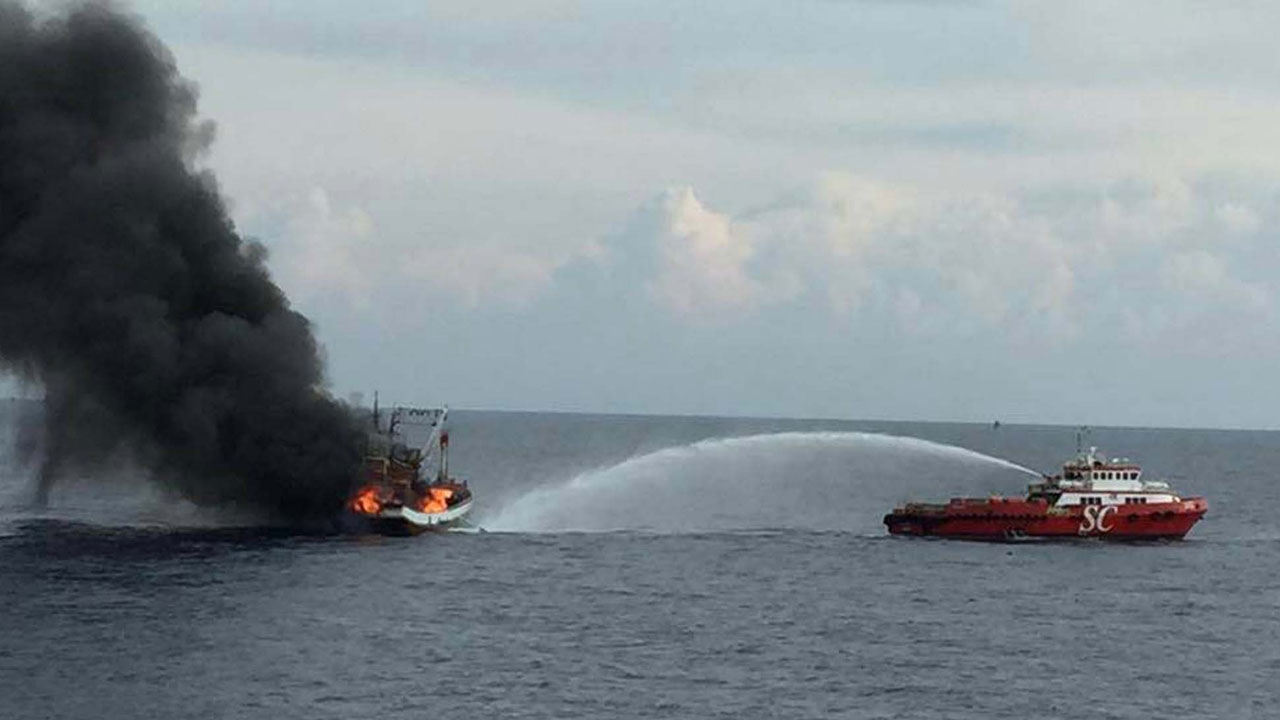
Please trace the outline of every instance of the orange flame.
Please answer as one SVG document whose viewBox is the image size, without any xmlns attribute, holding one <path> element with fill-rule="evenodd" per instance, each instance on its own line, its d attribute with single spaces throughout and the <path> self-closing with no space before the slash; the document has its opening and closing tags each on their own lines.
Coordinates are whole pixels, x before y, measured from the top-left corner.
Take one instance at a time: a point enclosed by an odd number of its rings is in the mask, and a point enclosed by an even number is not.
<svg viewBox="0 0 1280 720">
<path fill-rule="evenodd" d="M 453 496 L 454 492 L 451 488 L 432 487 L 427 488 L 428 497 L 424 498 L 420 505 L 420 511 L 428 513 L 436 513 L 445 511 L 448 507 L 447 500 Z"/>
<path fill-rule="evenodd" d="M 350 505 L 353 511 L 368 515 L 374 515 L 380 512 L 382 504 L 378 497 L 378 491 L 376 487 L 370 486 L 361 489 L 351 501 Z"/>
</svg>

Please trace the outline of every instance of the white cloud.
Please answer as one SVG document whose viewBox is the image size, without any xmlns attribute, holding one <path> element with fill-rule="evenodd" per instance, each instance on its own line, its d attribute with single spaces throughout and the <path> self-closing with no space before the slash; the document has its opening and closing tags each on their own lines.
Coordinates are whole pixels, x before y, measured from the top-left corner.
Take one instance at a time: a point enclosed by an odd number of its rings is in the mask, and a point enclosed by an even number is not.
<svg viewBox="0 0 1280 720">
<path fill-rule="evenodd" d="M 922 413 L 966 413 L 965 401 L 1048 404 L 1070 373 L 1131 397 L 1122 411 L 1146 421 L 1202 422 L 1197 409 L 1172 417 L 1152 371 L 1205 378 L 1228 358 L 1236 369 L 1276 362 L 1280 348 L 1256 328 L 1273 326 L 1280 229 L 1280 66 L 1272 47 L 1276 8 L 1263 2 L 1217 7 L 1153 2 L 1010 6 L 982 3 L 817 3 L 800 12 L 784 4 L 498 3 L 474 12 L 461 2 L 429 7 L 403 0 L 372 13 L 349 4 L 321 3 L 303 15 L 244 0 L 212 6 L 186 1 L 141 4 L 187 74 L 202 85 L 202 112 L 220 124 L 211 159 L 242 227 L 273 246 L 272 266 L 298 298 L 333 299 L 316 317 L 354 387 L 400 362 L 402 375 L 417 383 L 426 334 L 370 330 L 387 309 L 471 340 L 452 345 L 458 387 L 492 388 L 494 375 L 513 380 L 483 397 L 493 405 L 545 404 L 583 387 L 576 362 L 613 342 L 614 363 L 593 363 L 601 384 L 585 398 L 615 393 L 612 372 L 652 379 L 627 385 L 659 411 L 711 386 L 690 367 L 718 367 L 751 351 L 737 384 L 699 410 L 742 411 L 744 385 L 780 388 L 774 412 Z M 696 188 L 661 198 L 649 226 L 628 229 L 625 249 L 609 241 L 623 219 L 658 188 Z M 1217 418 L 1235 424 L 1238 408 L 1253 402 L 1254 421 L 1274 424 L 1274 405 L 1225 386 Z M 1079 352 L 1079 343 L 1097 335 L 1125 345 L 1128 376 L 1114 357 Z M 551 347 L 541 374 L 502 362 L 514 345 L 530 355 Z M 680 352 L 646 354 L 665 334 L 680 338 Z M 390 350 L 373 358 L 351 336 L 365 334 Z M 830 379 L 847 369 L 859 390 L 834 391 Z M 883 389 L 879 406 L 860 404 L 871 384 Z M 792 398 L 808 375 L 810 402 Z M 1186 356 L 1188 336 L 1205 345 Z M 595 257 L 559 273 L 567 260 Z M 987 384 L 969 381 L 989 367 Z"/>
<path fill-rule="evenodd" d="M 1214 213 L 1225 229 L 1234 234 L 1242 234 L 1246 235 L 1255 233 L 1261 228 L 1261 220 L 1255 212 L 1245 204 L 1234 202 L 1225 202 L 1214 208 Z"/>
<path fill-rule="evenodd" d="M 250 203 L 240 211 L 242 224 L 265 229 L 271 248 L 270 262 L 278 281 L 295 300 L 305 306 L 324 299 L 366 313 L 376 306 L 408 314 L 429 304 L 443 303 L 472 308 L 488 304 L 510 307 L 524 306 L 548 287 L 553 270 L 571 257 L 566 255 L 539 256 L 491 243 L 444 245 L 388 237 L 368 211 L 356 205 L 336 205 L 325 188 L 316 186 L 301 196 L 289 195 Z"/>
<path fill-rule="evenodd" d="M 1160 276 L 1168 288 L 1184 299 L 1203 307 L 1207 304 L 1221 303 L 1227 312 L 1257 312 L 1265 310 L 1270 305 L 1270 294 L 1266 288 L 1258 284 L 1243 281 L 1233 276 L 1223 258 L 1204 250 L 1195 250 L 1172 254 L 1160 269 Z"/>
<path fill-rule="evenodd" d="M 539 295 L 556 267 L 591 250 L 591 245 L 632 208 L 636 198 L 676 175 L 719 187 L 752 163 L 729 169 L 720 158 L 740 156 L 742 146 L 714 135 L 673 128 L 651 119 L 460 81 L 417 68 L 196 45 L 176 48 L 183 69 L 201 81 L 202 111 L 218 121 L 218 138 L 208 162 L 217 172 L 239 226 L 273 246 L 273 265 L 288 288 L 305 299 L 318 293 L 341 295 L 364 308 L 378 292 L 433 300 L 454 298 L 462 306 L 523 305 Z M 664 289 L 674 302 L 733 305 L 733 296 L 750 290 L 735 287 L 731 271 L 719 277 L 694 278 L 693 294 L 681 299 L 679 281 Z M 753 163 L 777 168 L 778 152 L 756 149 Z M 689 237 L 705 244 L 710 236 L 690 226 Z M 715 254 L 714 248 L 698 245 L 695 252 Z"/>
<path fill-rule="evenodd" d="M 662 232 L 653 240 L 660 260 L 660 270 L 648 289 L 658 301 L 681 315 L 694 316 L 744 309 L 760 301 L 764 292 L 763 285 L 748 274 L 747 265 L 755 255 L 750 238 L 725 215 L 708 211 L 689 188 L 667 190 L 660 202 Z"/>
<path fill-rule="evenodd" d="M 1094 252 L 1109 258 L 1115 252 L 1124 252 L 1126 247 L 1136 243 L 1168 243 L 1172 237 L 1191 228 L 1197 219 L 1198 208 L 1193 197 L 1193 190 L 1182 178 L 1172 177 L 1148 182 L 1128 181 L 1115 184 L 1106 191 L 1098 205 L 1098 226 L 1093 228 Z"/>
<path fill-rule="evenodd" d="M 645 239 L 661 260 L 649 287 L 658 302 L 682 317 L 715 315 L 715 311 L 734 310 L 736 321 L 767 306 L 790 305 L 833 316 L 892 317 L 901 329 L 917 335 L 974 335 L 995 332 L 1062 342 L 1121 319 L 1131 331 L 1159 334 L 1195 326 L 1201 333 L 1206 316 L 1221 321 L 1214 333 L 1230 331 L 1240 313 L 1267 313 L 1271 305 L 1270 286 L 1240 274 L 1245 270 L 1216 253 L 1221 239 L 1204 229 L 1229 224 L 1258 232 L 1262 220 L 1247 210 L 1247 200 L 1218 200 L 1220 193 L 1180 179 L 1123 182 L 1082 202 L 1053 203 L 986 192 L 941 193 L 829 171 L 804 190 L 757 210 L 735 216 L 706 208 L 689 188 L 668 193 L 661 198 L 662 220 Z"/>
<path fill-rule="evenodd" d="M 371 216 L 359 207 L 334 208 L 326 191 L 319 187 L 313 187 L 305 198 L 284 209 L 285 221 L 279 253 L 283 255 L 275 265 L 284 274 L 282 280 L 290 289 L 304 298 L 322 294 L 341 294 L 362 307 L 368 307 L 371 294 L 387 264 L 374 241 L 376 229 Z"/>
<path fill-rule="evenodd" d="M 1133 242 L 1196 244 L 1187 237 L 1205 218 L 1184 178 L 1227 167 L 1280 172 L 1280 156 L 1264 149 L 1280 145 L 1280 98 L 1264 89 L 1172 84 L 1148 77 L 1086 79 L 1041 68 L 994 77 L 950 76 L 928 83 L 898 83 L 855 70 L 834 56 L 828 66 L 746 59 L 741 65 L 707 66 L 694 57 L 687 71 L 654 80 L 672 94 L 661 110 L 622 99 L 566 97 L 521 74 L 524 83 L 464 78 L 381 55 L 310 55 L 194 44 L 177 46 L 181 66 L 202 82 L 205 111 L 221 123 L 212 161 L 250 232 L 309 234 L 320 247 L 294 275 L 359 298 L 370 293 L 369 279 L 410 281 L 402 291 L 456 297 L 465 306 L 522 304 L 538 296 L 554 268 L 585 250 L 654 187 L 686 182 L 727 207 L 759 205 L 785 187 L 818 175 L 804 197 L 729 216 L 717 230 L 715 209 L 688 210 L 687 228 L 668 237 L 668 272 L 654 279 L 653 292 L 671 307 L 727 310 L 773 305 L 810 292 L 845 314 L 895 296 L 883 270 L 932 267 L 937 287 L 918 294 L 923 311 L 961 302 L 986 324 L 1031 310 L 1066 323 L 1073 288 L 1096 273 L 1075 256 L 1088 244 L 1089 264 L 1109 265 L 1131 257 Z M 1022 193 L 1065 185 L 1092 189 L 1103 198 L 1042 229 L 1044 217 L 1021 206 Z M 330 214 L 314 209 L 285 228 L 254 226 L 254 204 L 295 204 L 323 186 Z M 365 252 L 339 246 L 334 235 L 355 238 L 384 256 L 421 259 L 447 271 L 374 273 Z M 1250 235 L 1264 222 L 1248 202 L 1224 202 L 1213 212 L 1218 226 L 1235 235 Z M 491 20 L 509 30 L 539 19 L 501 10 Z M 1115 177 L 1160 177 L 1136 188 L 1116 188 Z M 859 167 L 859 174 L 820 173 L 820 167 Z M 1019 276 L 1030 273 L 1046 280 L 1032 289 Z M 417 8 L 405 4 L 406 22 L 421 22 Z"/>
<path fill-rule="evenodd" d="M 769 266 L 800 280 L 812 298 L 825 299 L 828 311 L 840 314 L 893 309 L 911 321 L 913 328 L 947 332 L 977 324 L 991 326 L 1010 320 L 1010 314 L 1038 315 L 1062 312 L 1071 292 L 1071 274 L 1064 266 L 1065 251 L 1036 218 L 1023 216 L 1009 199 L 984 194 L 941 196 L 902 186 L 839 173 L 826 173 L 794 203 L 751 216 L 751 230 L 769 257 Z"/>
<path fill-rule="evenodd" d="M 523 253 L 483 246 L 473 246 L 411 252 L 398 260 L 397 284 L 407 279 L 412 283 L 422 283 L 426 294 L 471 308 L 486 304 L 497 304 L 509 307 L 517 307 L 529 303 L 549 286 L 552 272 L 565 261 L 538 257 Z"/>
</svg>

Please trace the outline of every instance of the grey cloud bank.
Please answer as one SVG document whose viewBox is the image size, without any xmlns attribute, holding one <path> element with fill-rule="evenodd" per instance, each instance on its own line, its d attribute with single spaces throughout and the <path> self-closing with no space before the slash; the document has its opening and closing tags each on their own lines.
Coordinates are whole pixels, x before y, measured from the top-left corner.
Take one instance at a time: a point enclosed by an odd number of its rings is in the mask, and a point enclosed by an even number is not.
<svg viewBox="0 0 1280 720">
<path fill-rule="evenodd" d="M 615 411 L 1277 427 L 1280 385 L 1268 375 L 1280 355 L 1275 336 L 1280 126 L 1280 75 L 1266 37 L 1275 11 L 1262 5 L 1224 8 L 1207 18 L 1196 4 L 1084 4 L 1038 9 L 984 3 L 616 4 L 388 4 L 369 14 L 338 3 L 193 5 L 142 2 L 134 6 L 174 48 L 180 68 L 202 86 L 201 112 L 220 124 L 210 163 L 219 174 L 239 228 L 269 244 L 274 274 L 318 325 L 337 391 L 380 389 L 389 396 L 467 406 Z"/>
</svg>

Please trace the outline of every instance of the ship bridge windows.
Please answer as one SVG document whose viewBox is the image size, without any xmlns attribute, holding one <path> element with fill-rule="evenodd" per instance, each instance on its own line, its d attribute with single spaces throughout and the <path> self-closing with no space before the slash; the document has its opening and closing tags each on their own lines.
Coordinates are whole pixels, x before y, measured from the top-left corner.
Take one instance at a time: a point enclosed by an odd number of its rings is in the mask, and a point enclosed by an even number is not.
<svg viewBox="0 0 1280 720">
<path fill-rule="evenodd" d="M 1135 471 L 1121 470 L 1096 470 L 1092 473 L 1095 479 L 1117 480 L 1134 480 L 1138 479 L 1139 473 Z"/>
</svg>

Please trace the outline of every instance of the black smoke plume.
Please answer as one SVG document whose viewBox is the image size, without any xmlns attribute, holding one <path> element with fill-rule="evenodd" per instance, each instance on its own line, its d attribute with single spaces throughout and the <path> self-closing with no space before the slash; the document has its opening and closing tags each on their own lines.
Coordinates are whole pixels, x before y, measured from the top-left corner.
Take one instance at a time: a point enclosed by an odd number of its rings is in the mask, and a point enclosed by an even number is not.
<svg viewBox="0 0 1280 720">
<path fill-rule="evenodd" d="M 212 134 L 196 117 L 196 90 L 177 73 L 172 56 L 137 20 L 105 5 L 79 5 L 56 17 L 38 16 L 10 0 L 0 0 L 0 365 L 44 387 L 46 396 L 42 444 L 42 489 L 68 472 L 82 472 L 122 451 L 138 461 L 154 479 L 199 503 L 247 505 L 282 520 L 309 521 L 332 516 L 341 506 L 359 466 L 361 435 L 351 412 L 323 391 L 323 362 L 307 319 L 293 310 L 264 267 L 264 248 L 237 235 L 212 176 L 194 164 Z"/>
</svg>

